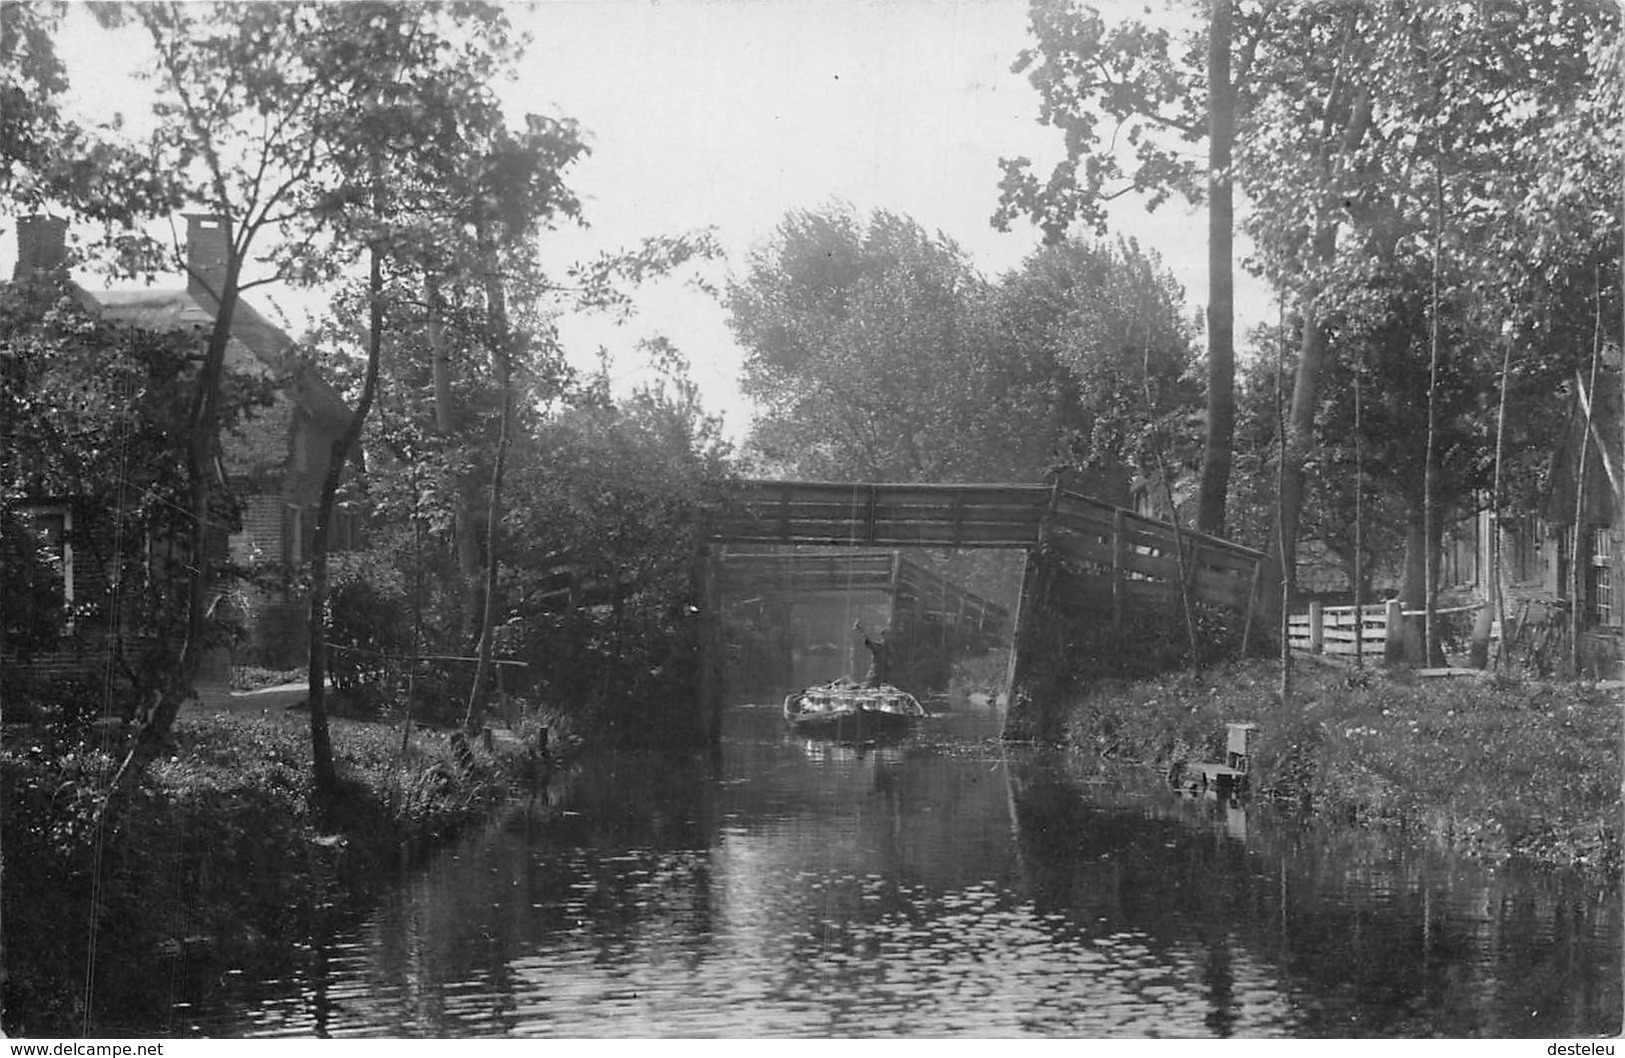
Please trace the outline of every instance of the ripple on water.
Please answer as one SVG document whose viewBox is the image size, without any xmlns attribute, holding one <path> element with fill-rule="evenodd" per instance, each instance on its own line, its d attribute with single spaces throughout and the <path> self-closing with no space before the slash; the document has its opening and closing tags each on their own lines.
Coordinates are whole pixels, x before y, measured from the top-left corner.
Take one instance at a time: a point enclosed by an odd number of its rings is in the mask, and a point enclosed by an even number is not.
<svg viewBox="0 0 1625 1058">
<path fill-rule="evenodd" d="M 266 1035 L 755 1036 L 1019 1036 L 1183 1037 L 1332 1034 L 1353 1024 L 1377 1033 L 1468 1026 L 1448 1018 L 1522 984 L 1506 967 L 1537 952 L 1544 968 L 1581 966 L 1619 937 L 1618 896 L 1579 899 L 1419 873 L 1412 858 L 1371 853 L 1346 864 L 1250 827 L 1247 840 L 1219 840 L 1198 810 L 1089 784 L 1007 785 L 1001 748 L 913 746 L 888 756 L 811 758 L 776 741 L 749 745 L 756 769 L 636 804 L 633 772 L 622 770 L 603 805 L 580 805 L 576 816 L 470 842 L 393 892 L 370 917 L 301 953 L 296 971 L 230 986 L 246 996 L 228 1032 Z M 1426 939 L 1431 977 L 1401 965 L 1383 1022 L 1368 995 L 1391 982 L 1357 961 L 1419 950 Z M 1619 981 L 1617 953 L 1609 971 L 1575 980 L 1598 994 Z M 676 836 L 640 818 L 703 821 Z"/>
</svg>

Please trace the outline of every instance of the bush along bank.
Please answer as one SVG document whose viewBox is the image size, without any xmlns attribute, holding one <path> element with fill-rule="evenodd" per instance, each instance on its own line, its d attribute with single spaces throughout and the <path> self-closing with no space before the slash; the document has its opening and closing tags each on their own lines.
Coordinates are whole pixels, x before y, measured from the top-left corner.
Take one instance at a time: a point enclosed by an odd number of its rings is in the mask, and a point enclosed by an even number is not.
<svg viewBox="0 0 1625 1058">
<path fill-rule="evenodd" d="M 1224 761 L 1226 722 L 1256 723 L 1249 780 L 1252 793 L 1348 824 L 1399 828 L 1489 860 L 1516 858 L 1545 864 L 1580 867 L 1614 878 L 1621 866 L 1621 709 L 1617 692 L 1579 683 L 1527 682 L 1496 677 L 1423 680 L 1403 670 L 1357 669 L 1316 658 L 1294 663 L 1292 704 L 1280 705 L 1278 662 L 1250 660 L 1135 682 L 1100 681 L 1067 710 L 1063 738 L 1072 747 L 1169 771 L 1181 762 Z"/>
<path fill-rule="evenodd" d="M 263 971 L 293 964 L 317 921 L 365 907 L 372 883 L 486 817 L 520 783 L 539 780 L 547 767 L 525 738 L 460 750 L 447 732 L 419 731 L 403 755 L 398 727 L 335 721 L 333 741 L 343 789 L 325 813 L 314 802 L 310 783 L 308 724 L 303 714 L 186 716 L 175 727 L 174 753 L 151 769 L 116 831 L 99 835 L 93 825 L 98 793 L 118 761 L 94 745 L 57 742 L 45 731 L 8 729 L 0 759 L 0 837 L 5 853 L 0 913 L 5 929 L 3 1030 L 10 1036 L 137 1034 L 188 1035 L 187 1014 L 214 982 L 250 963 Z"/>
</svg>

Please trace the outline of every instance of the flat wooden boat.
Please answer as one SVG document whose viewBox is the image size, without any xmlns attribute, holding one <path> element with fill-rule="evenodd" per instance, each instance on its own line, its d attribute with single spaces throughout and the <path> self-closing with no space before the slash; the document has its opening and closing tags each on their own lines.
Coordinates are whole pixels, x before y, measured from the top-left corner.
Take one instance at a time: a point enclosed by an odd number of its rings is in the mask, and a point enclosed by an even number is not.
<svg viewBox="0 0 1625 1058">
<path fill-rule="evenodd" d="M 844 678 L 829 683 L 806 688 L 788 695 L 783 703 L 786 722 L 798 733 L 843 741 L 862 741 L 906 732 L 917 720 L 930 714 L 913 695 L 887 683 L 871 688 Z"/>
</svg>

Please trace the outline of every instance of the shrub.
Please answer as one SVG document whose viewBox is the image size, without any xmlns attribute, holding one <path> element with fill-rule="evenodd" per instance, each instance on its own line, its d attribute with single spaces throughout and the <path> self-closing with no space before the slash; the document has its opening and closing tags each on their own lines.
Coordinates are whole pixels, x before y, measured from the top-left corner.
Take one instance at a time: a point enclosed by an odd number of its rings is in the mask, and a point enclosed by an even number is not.
<svg viewBox="0 0 1625 1058">
<path fill-rule="evenodd" d="M 395 701 L 400 686 L 401 658 L 411 651 L 412 627 L 407 601 L 399 590 L 395 573 L 364 554 L 336 563 L 327 609 L 328 668 L 336 695 L 335 707 L 352 715 L 373 716 Z"/>
</svg>

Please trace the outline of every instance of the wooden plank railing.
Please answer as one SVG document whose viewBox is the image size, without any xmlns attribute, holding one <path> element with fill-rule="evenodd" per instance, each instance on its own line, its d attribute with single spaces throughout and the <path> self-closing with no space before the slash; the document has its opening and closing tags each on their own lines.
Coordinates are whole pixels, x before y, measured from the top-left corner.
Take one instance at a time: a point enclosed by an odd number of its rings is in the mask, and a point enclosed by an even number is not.
<svg viewBox="0 0 1625 1058">
<path fill-rule="evenodd" d="M 1111 609 L 1120 616 L 1125 606 L 1177 608 L 1187 589 L 1191 598 L 1237 612 L 1264 606 L 1254 595 L 1262 552 L 1132 513 L 1088 496 L 1040 484 L 860 484 L 753 480 L 740 484 L 734 505 L 714 520 L 710 536 L 726 542 L 821 545 L 850 547 L 1033 548 L 1046 544 L 1056 551 L 1068 569 L 1067 601 L 1083 608 Z"/>
<path fill-rule="evenodd" d="M 1036 545 L 1051 490 L 1044 485 L 934 485 L 748 481 L 740 485 L 735 506 L 718 517 L 712 526 L 712 536 L 729 542 L 796 543 L 838 546 L 1024 548 Z"/>
</svg>

